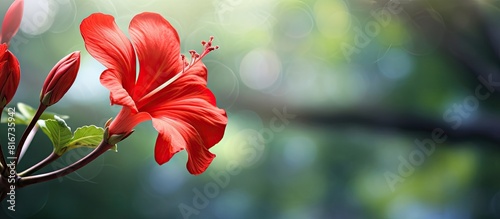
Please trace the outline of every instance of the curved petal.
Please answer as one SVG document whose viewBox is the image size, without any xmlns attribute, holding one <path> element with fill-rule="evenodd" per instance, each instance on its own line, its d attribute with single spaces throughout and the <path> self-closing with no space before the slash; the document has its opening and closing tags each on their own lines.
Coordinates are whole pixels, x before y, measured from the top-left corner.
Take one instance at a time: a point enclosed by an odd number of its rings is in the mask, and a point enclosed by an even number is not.
<svg viewBox="0 0 500 219">
<path fill-rule="evenodd" d="M 202 84 L 187 84 L 175 92 L 168 88 L 164 93 L 170 93 L 169 99 L 164 98 L 153 102 L 142 110 L 148 111 L 153 118 L 153 126 L 159 131 L 160 135 L 155 150 L 155 158 L 159 164 L 165 163 L 176 153 L 181 150 L 187 149 L 189 158 L 187 168 L 193 174 L 198 174 L 203 172 L 208 166 L 214 157 L 208 150 L 222 139 L 227 122 L 227 116 L 224 110 L 220 109 L 215 106 L 215 98 L 211 91 Z M 179 88 L 179 85 L 174 88 Z"/>
<path fill-rule="evenodd" d="M 215 155 L 208 151 L 208 149 L 205 145 L 204 141 L 194 127 L 187 123 L 158 115 L 153 115 L 153 126 L 160 132 L 155 147 L 155 159 L 160 165 L 170 160 L 171 157 L 180 150 L 186 149 L 188 153 L 188 157 L 187 168 L 190 173 L 195 175 L 203 173 L 208 167 L 215 157 Z"/>
<path fill-rule="evenodd" d="M 190 143 L 186 150 L 187 150 L 188 154 L 188 161 L 186 165 L 186 166 L 188 170 L 191 174 L 196 175 L 203 173 L 209 166 L 213 160 L 216 156 L 216 155 L 209 152 L 207 148 L 194 138 L 190 138 Z"/>
<path fill-rule="evenodd" d="M 140 73 L 136 84 L 136 89 L 134 95 L 134 99 L 139 99 L 165 82 L 181 71 L 183 63 L 180 56 L 180 41 L 177 33 L 170 23 L 159 14 L 146 12 L 136 15 L 132 20 L 129 27 L 132 42 L 137 52 L 140 65 Z"/>
<path fill-rule="evenodd" d="M 161 165 L 167 162 L 172 158 L 174 154 L 186 148 L 186 142 L 183 137 L 177 129 L 173 126 L 168 123 L 175 123 L 175 121 L 171 121 L 167 118 L 159 119 L 153 119 L 153 125 L 159 132 L 156 142 L 155 147 L 155 159 L 157 163 Z"/>
<path fill-rule="evenodd" d="M 103 86 L 110 90 L 111 95 L 110 96 L 110 100 L 111 104 L 116 104 L 124 106 L 132 109 L 132 111 L 137 112 L 138 111 L 136 105 L 134 101 L 127 91 L 122 85 L 121 82 L 123 79 L 123 75 L 113 69 L 108 69 L 103 72 L 100 77 L 100 81 Z"/>
<path fill-rule="evenodd" d="M 134 50 L 132 45 L 123 32 L 119 30 L 112 16 L 99 13 L 95 13 L 84 19 L 80 26 L 81 33 L 84 40 L 87 51 L 96 59 L 109 69 L 114 69 L 118 81 L 127 92 L 129 95 L 133 95 L 136 75 L 136 59 Z M 116 100 L 120 98 L 114 96 L 115 94 L 113 90 L 111 90 L 111 99 Z M 119 101 L 113 103 L 123 105 Z"/>
<path fill-rule="evenodd" d="M 2 27 L 0 39 L 0 43 L 9 43 L 10 39 L 16 34 L 19 28 L 22 19 L 23 13 L 24 0 L 17 0 L 12 3 L 12 4 L 7 11 L 4 18 L 2 25 Z"/>
<path fill-rule="evenodd" d="M 227 116 L 225 111 L 216 107 L 201 99 L 187 99 L 173 102 L 163 108 L 161 112 L 165 113 L 167 115 L 194 127 L 202 139 L 206 147 L 209 148 L 216 144 L 223 138 L 224 132 L 227 122 Z"/>
</svg>

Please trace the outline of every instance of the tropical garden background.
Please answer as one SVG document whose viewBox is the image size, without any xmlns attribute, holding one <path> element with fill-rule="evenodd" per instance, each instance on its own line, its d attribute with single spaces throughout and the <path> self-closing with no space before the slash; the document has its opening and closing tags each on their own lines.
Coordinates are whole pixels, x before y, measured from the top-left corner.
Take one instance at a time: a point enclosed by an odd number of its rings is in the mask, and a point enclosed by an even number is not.
<svg viewBox="0 0 500 219">
<path fill-rule="evenodd" d="M 108 152 L 86 167 L 61 179 L 26 187 L 16 192 L 16 213 L 7 210 L 7 202 L 2 205 L 1 218 L 225 218 L 394 218 L 440 218 L 500 218 L 500 94 L 500 29 L 498 25 L 500 1 L 494 0 L 392 0 L 285 0 L 135 1 L 26 0 L 21 29 L 11 42 L 10 49 L 20 60 L 22 72 L 20 87 L 10 106 L 20 101 L 36 108 L 43 81 L 54 64 L 71 51 L 82 50 L 81 68 L 75 83 L 66 96 L 49 110 L 70 117 L 65 121 L 72 127 L 93 124 L 101 126 L 119 111 L 119 107 L 109 105 L 108 91 L 99 84 L 99 75 L 105 68 L 86 52 L 79 30 L 80 21 L 92 13 L 99 12 L 113 15 L 121 29 L 126 31 L 133 16 L 144 11 L 160 12 L 179 32 L 183 52 L 193 49 L 201 50 L 200 41 L 212 36 L 221 48 L 204 59 L 209 71 L 208 85 L 216 95 L 219 107 L 226 109 L 229 120 L 224 139 L 211 150 L 217 157 L 207 171 L 199 176 L 190 175 L 185 168 L 187 153 L 181 152 L 165 165 L 157 166 L 152 153 L 157 133 L 149 122 L 139 125 L 133 135 L 118 145 L 118 152 Z M 27 167 L 46 157 L 53 150 L 50 141 L 40 131 L 19 165 Z M 83 148 L 69 152 L 42 171 L 49 171 L 70 164 L 91 150 Z M 1 18 L 12 0 L 0 2 Z M 16 134 L 20 137 L 24 127 L 17 125 Z M 6 134 L 0 134 L 1 141 L 5 146 Z M 0 133 L 8 133 L 3 123 Z"/>
</svg>

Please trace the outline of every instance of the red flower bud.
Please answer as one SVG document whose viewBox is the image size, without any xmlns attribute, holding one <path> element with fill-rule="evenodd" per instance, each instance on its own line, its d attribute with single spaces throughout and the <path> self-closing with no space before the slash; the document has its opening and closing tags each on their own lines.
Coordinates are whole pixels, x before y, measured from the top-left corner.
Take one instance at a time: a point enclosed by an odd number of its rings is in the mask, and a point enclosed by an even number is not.
<svg viewBox="0 0 500 219">
<path fill-rule="evenodd" d="M 0 109 L 4 108 L 12 99 L 16 91 L 19 84 L 20 78 L 20 67 L 19 63 L 17 59 L 11 52 L 7 50 L 7 44 L 0 44 Z"/>
<path fill-rule="evenodd" d="M 76 78 L 79 69 L 80 61 L 80 51 L 75 51 L 62 59 L 56 64 L 50 72 L 45 81 L 41 92 L 40 99 L 41 103 L 47 106 L 52 105 L 56 103 L 62 98 L 72 85 Z"/>
<path fill-rule="evenodd" d="M 17 32 L 19 28 L 22 18 L 23 14 L 24 0 L 15 0 L 11 5 L 7 11 L 6 13 L 3 21 L 2 26 L 0 37 L 0 43 L 6 43 L 8 44 L 11 39 Z"/>
</svg>

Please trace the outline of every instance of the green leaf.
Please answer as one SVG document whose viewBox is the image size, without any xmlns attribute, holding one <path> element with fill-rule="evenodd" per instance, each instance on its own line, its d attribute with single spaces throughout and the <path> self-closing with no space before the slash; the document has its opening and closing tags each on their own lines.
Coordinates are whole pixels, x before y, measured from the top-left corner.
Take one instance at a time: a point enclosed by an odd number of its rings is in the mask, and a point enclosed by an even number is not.
<svg viewBox="0 0 500 219">
<path fill-rule="evenodd" d="M 44 112 L 37 123 L 45 134 L 47 135 L 53 144 L 55 153 L 61 156 L 61 155 L 70 150 L 81 147 L 95 148 L 101 143 L 104 133 L 104 129 L 93 125 L 80 127 L 75 130 L 74 135 L 71 131 L 71 129 L 64 120 L 70 117 L 49 112 Z M 36 110 L 30 106 L 22 103 L 18 103 L 17 108 L 4 109 L 4 116 L 2 116 L 2 122 L 6 123 L 9 117 L 14 117 L 16 124 L 28 125 L 33 117 L 36 113 Z M 117 152 L 117 145 L 114 145 L 110 150 Z"/>
<path fill-rule="evenodd" d="M 4 110 L 1 122 L 6 124 L 8 117 L 14 117 L 15 121 L 14 123 L 16 124 L 27 125 L 31 122 L 31 120 L 36 113 L 36 109 L 35 109 L 28 105 L 23 103 L 18 103 L 16 108 L 10 107 L 10 108 L 15 110 L 13 111 L 16 113 L 12 113 L 12 109 L 10 115 L 8 115 L 8 110 L 9 108 L 5 108 Z M 54 119 L 54 116 L 57 116 L 63 119 L 68 119 L 69 117 L 65 115 L 57 115 L 56 113 L 49 112 L 45 112 L 40 116 L 40 120 Z"/>
<path fill-rule="evenodd" d="M 84 147 L 94 148 L 98 146 L 101 142 L 103 138 L 104 133 L 104 129 L 103 128 L 92 125 L 90 126 L 85 126 L 78 128 L 75 130 L 73 138 L 71 140 L 67 145 L 68 149 L 66 150 L 70 150 L 75 148 Z M 117 151 L 117 147 L 115 144 L 111 150 Z"/>
<path fill-rule="evenodd" d="M 65 121 L 57 116 L 54 116 L 54 119 L 40 120 L 39 119 L 38 124 L 42 130 L 49 138 L 53 142 L 54 150 L 58 155 L 62 155 L 67 149 L 67 145 L 71 140 L 73 136 L 70 127 L 68 127 Z"/>
</svg>

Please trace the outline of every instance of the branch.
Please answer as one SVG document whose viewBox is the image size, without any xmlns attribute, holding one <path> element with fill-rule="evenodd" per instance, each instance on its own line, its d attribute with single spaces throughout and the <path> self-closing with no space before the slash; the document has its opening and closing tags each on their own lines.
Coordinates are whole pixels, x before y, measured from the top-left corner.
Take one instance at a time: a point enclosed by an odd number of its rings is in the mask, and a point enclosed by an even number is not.
<svg viewBox="0 0 500 219">
<path fill-rule="evenodd" d="M 416 113 L 400 113 L 380 110 L 360 111 L 347 110 L 331 113 L 315 113 L 311 112 L 299 113 L 297 120 L 309 125 L 328 127 L 328 128 L 355 125 L 359 125 L 377 129 L 396 129 L 409 132 L 420 132 L 425 136 L 430 138 L 433 130 L 437 128 L 442 128 L 450 141 L 486 140 L 496 144 L 500 144 L 500 117 L 492 118 L 488 116 L 483 116 L 472 121 L 472 119 L 463 122 L 456 128 L 451 127 L 456 123 L 448 123 L 441 119 L 433 119 L 428 117 L 424 117 Z"/>
<path fill-rule="evenodd" d="M 30 175 L 35 172 L 41 169 L 47 165 L 51 163 L 60 157 L 57 153 L 53 152 L 43 160 L 33 166 L 18 174 L 21 177 Z"/>
<path fill-rule="evenodd" d="M 76 162 L 70 165 L 52 172 L 31 176 L 21 177 L 17 182 L 18 187 L 21 188 L 32 184 L 39 183 L 62 177 L 71 173 L 85 166 L 94 160 L 113 146 L 109 144 L 106 140 L 103 140 L 94 150 L 87 155 Z M 51 162 L 51 159 L 57 159 L 49 157 L 47 162 Z"/>
</svg>

